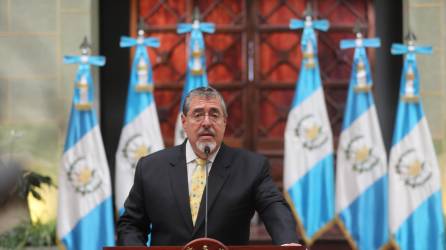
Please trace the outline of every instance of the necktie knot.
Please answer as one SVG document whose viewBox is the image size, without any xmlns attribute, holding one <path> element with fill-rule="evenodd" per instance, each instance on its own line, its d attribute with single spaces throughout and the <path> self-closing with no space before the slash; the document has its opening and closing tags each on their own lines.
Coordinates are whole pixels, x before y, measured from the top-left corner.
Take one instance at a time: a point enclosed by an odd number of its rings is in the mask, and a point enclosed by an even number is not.
<svg viewBox="0 0 446 250">
<path fill-rule="evenodd" d="M 206 162 L 206 160 L 200 158 L 196 158 L 196 162 L 198 166 L 203 167 L 205 166 Z"/>
</svg>

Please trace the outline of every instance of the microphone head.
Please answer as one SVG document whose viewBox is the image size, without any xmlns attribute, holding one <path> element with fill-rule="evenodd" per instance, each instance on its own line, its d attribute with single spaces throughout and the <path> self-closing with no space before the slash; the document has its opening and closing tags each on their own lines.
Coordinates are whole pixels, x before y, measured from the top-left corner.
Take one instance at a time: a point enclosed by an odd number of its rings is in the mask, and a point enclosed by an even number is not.
<svg viewBox="0 0 446 250">
<path fill-rule="evenodd" d="M 210 153 L 210 148 L 207 144 L 204 148 L 204 153 L 208 156 Z"/>
</svg>

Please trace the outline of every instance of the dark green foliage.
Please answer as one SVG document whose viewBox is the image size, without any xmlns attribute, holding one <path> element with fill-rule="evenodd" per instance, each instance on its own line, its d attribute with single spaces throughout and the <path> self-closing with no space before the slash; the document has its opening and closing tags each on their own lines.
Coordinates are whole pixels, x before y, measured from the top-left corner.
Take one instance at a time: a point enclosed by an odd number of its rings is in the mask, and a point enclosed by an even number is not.
<svg viewBox="0 0 446 250">
<path fill-rule="evenodd" d="M 50 186 L 54 185 L 50 177 L 39 174 L 35 172 L 25 170 L 24 172 L 23 170 L 22 177 L 19 179 L 18 184 L 18 188 L 19 186 L 18 192 L 19 196 L 25 199 L 30 192 L 36 200 L 41 200 L 42 198 L 38 191 L 36 189 L 40 188 L 43 184 Z"/>
<path fill-rule="evenodd" d="M 0 236 L 0 248 L 18 250 L 28 246 L 36 246 L 40 247 L 47 246 L 51 246 L 55 245 L 56 233 L 56 225 L 55 220 L 45 224 L 40 223 L 32 224 L 28 221 L 20 224 L 11 230 L 1 235 Z"/>
</svg>

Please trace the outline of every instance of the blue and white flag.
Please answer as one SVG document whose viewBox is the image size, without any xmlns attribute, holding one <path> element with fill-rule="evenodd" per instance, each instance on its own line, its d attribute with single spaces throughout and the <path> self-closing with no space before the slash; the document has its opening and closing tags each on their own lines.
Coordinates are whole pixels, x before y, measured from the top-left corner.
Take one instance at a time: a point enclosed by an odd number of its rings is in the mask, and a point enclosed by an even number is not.
<svg viewBox="0 0 446 250">
<path fill-rule="evenodd" d="M 357 38 L 353 40 L 342 40 L 340 44 L 341 49 L 355 48 L 351 75 L 341 134 L 337 151 L 336 194 L 336 212 L 339 217 L 341 225 L 354 249 L 363 250 L 374 250 L 379 249 L 388 242 L 388 209 L 387 203 L 388 199 L 387 160 L 386 154 L 373 97 L 371 90 L 372 84 L 372 78 L 369 63 L 365 47 L 380 47 L 380 40 L 376 38 L 364 39 L 361 33 L 357 33 Z"/>
<path fill-rule="evenodd" d="M 400 85 L 400 95 L 389 160 L 389 214 L 390 230 L 395 242 L 401 250 L 445 250 L 445 231 L 442 210 L 441 192 L 439 167 L 427 121 L 422 108 L 420 92 L 419 77 L 416 60 L 416 53 L 427 54 L 433 53 L 431 47 L 416 46 L 412 38 L 407 45 L 393 43 L 391 52 L 395 55 L 404 54 L 405 56 Z"/>
<path fill-rule="evenodd" d="M 136 47 L 130 77 L 124 123 L 116 155 L 115 184 L 115 203 L 120 215 L 123 213 L 124 203 L 133 184 L 134 172 L 137 161 L 144 156 L 157 151 L 163 149 L 164 145 L 160 128 L 155 101 L 153 93 L 154 86 L 150 61 L 146 47 L 160 47 L 159 39 L 155 38 L 145 38 L 143 29 L 139 29 L 137 39 L 129 37 L 121 37 L 120 47 Z"/>
<path fill-rule="evenodd" d="M 325 31 L 329 29 L 329 23 L 325 20 L 314 21 L 308 15 L 305 21 L 292 19 L 290 23 L 290 29 L 304 29 L 301 40 L 301 48 L 303 55 L 299 77 L 297 82 L 296 91 L 285 129 L 284 176 L 284 188 L 298 219 L 304 240 L 309 244 L 317 237 L 334 217 L 334 198 L 333 141 L 331 128 L 327 113 L 321 80 L 317 55 L 317 42 L 314 29 Z"/>
<path fill-rule="evenodd" d="M 69 123 L 62 161 L 62 165 L 59 171 L 58 187 L 59 187 L 57 232 L 59 238 L 67 250 L 95 250 L 114 245 L 114 223 L 111 184 L 109 170 L 102 139 L 95 111 L 92 106 L 93 100 L 93 83 L 89 65 L 101 66 L 105 65 L 105 58 L 100 56 L 89 56 L 88 51 L 84 46 L 81 56 L 65 56 L 64 63 L 71 64 L 79 64 L 75 82 L 75 88 Z"/>
<path fill-rule="evenodd" d="M 206 71 L 205 50 L 205 44 L 203 36 L 203 32 L 208 33 L 213 33 L 215 30 L 215 25 L 212 23 L 208 23 L 200 22 L 197 17 L 192 24 L 188 23 L 180 23 L 177 28 L 177 34 L 190 33 L 188 48 L 188 59 L 186 73 L 186 77 L 183 89 L 179 113 L 178 114 L 175 130 L 175 145 L 181 144 L 185 138 L 185 134 L 182 127 L 181 119 L 182 107 L 184 103 L 185 96 L 192 90 L 199 87 L 204 87 L 208 86 L 208 83 Z"/>
</svg>

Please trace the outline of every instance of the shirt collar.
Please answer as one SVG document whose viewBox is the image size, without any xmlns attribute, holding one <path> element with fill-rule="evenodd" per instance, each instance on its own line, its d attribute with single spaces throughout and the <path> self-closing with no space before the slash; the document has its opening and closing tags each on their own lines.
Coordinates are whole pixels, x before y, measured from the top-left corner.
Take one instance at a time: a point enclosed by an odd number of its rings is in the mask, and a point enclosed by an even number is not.
<svg viewBox="0 0 446 250">
<path fill-rule="evenodd" d="M 189 163 L 195 161 L 198 157 L 193 150 L 191 144 L 189 140 L 187 140 L 186 145 L 186 163 Z M 215 159 L 215 158 L 218 153 L 220 149 L 220 145 L 217 150 L 213 153 L 209 155 L 208 160 L 208 162 L 213 163 Z"/>
</svg>

